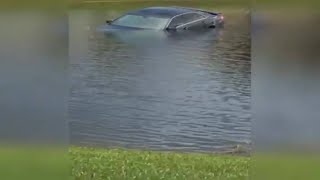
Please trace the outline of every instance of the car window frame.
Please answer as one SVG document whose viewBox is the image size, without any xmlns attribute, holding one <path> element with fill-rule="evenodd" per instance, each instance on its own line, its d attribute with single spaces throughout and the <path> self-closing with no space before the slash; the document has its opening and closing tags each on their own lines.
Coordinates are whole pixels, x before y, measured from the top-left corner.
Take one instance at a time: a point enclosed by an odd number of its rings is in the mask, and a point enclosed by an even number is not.
<svg viewBox="0 0 320 180">
<path fill-rule="evenodd" d="M 202 18 L 195 20 L 179 25 L 174 28 L 177 28 L 183 26 L 199 21 L 203 20 L 207 18 L 208 17 L 204 15 L 204 14 L 196 12 L 185 12 L 187 13 L 183 13 L 172 17 L 166 26 L 166 28 L 169 28 L 170 25 L 174 19 L 179 17 L 182 16 L 189 14 L 196 14 L 203 17 L 204 18 Z"/>
</svg>

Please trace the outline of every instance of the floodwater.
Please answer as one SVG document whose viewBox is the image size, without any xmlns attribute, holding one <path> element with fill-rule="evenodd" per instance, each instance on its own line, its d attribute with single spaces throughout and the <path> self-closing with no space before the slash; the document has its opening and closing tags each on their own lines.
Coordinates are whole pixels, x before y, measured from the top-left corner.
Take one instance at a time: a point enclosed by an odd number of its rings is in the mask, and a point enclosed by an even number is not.
<svg viewBox="0 0 320 180">
<path fill-rule="evenodd" d="M 169 33 L 154 31 L 140 31 L 107 33 L 96 30 L 108 19 L 112 19 L 122 13 L 115 11 L 105 12 L 90 10 L 77 10 L 69 13 L 69 42 L 71 86 L 69 104 L 69 123 L 71 144 L 88 146 L 105 147 L 115 146 L 119 147 L 160 150 L 192 151 L 207 152 L 228 150 L 236 145 L 250 145 L 251 129 L 251 118 L 250 107 L 251 91 L 250 26 L 250 16 L 243 11 L 225 12 L 226 23 L 224 28 L 198 32 L 191 32 Z"/>
</svg>

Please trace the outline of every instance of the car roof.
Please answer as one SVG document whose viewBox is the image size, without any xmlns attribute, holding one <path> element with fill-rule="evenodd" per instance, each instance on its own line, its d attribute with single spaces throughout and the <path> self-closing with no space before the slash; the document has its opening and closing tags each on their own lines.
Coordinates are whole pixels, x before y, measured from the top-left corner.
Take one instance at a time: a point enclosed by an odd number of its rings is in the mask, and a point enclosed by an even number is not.
<svg viewBox="0 0 320 180">
<path fill-rule="evenodd" d="M 197 11 L 190 9 L 179 7 L 149 7 L 147 8 L 146 8 L 134 11 L 129 12 L 128 14 L 141 15 L 153 16 L 165 18 L 171 18 L 178 15 L 191 12 L 197 12 Z"/>
</svg>

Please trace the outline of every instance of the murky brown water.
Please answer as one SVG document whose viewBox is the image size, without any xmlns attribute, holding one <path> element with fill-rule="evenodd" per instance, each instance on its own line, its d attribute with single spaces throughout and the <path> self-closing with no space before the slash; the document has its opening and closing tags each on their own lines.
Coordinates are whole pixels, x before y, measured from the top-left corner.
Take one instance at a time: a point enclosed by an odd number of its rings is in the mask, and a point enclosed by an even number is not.
<svg viewBox="0 0 320 180">
<path fill-rule="evenodd" d="M 71 11 L 69 16 L 70 30 L 70 45 L 71 94 L 69 108 L 70 136 L 72 144 L 91 146 L 116 146 L 134 148 L 145 148 L 161 150 L 204 151 L 218 151 L 227 149 L 238 144 L 243 145 L 250 143 L 251 125 L 250 100 L 251 95 L 250 76 L 250 35 L 249 16 L 241 12 L 232 13 L 225 12 L 226 21 L 225 28 L 195 33 L 187 32 L 170 34 L 163 32 L 145 31 L 107 34 L 95 30 L 107 20 L 121 14 L 117 11 L 109 12 L 85 11 Z"/>
</svg>

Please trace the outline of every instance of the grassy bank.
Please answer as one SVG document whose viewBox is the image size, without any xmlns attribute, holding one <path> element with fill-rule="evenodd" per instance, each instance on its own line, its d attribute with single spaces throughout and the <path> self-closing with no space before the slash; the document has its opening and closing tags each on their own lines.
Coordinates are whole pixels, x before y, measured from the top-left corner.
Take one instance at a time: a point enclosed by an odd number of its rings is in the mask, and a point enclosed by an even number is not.
<svg viewBox="0 0 320 180">
<path fill-rule="evenodd" d="M 160 152 L 114 149 L 98 149 L 74 147 L 70 149 L 70 154 L 72 166 L 72 174 L 76 180 L 85 180 L 96 179 L 94 180 L 110 179 L 115 180 L 122 179 L 179 179 L 183 180 L 192 179 L 245 179 L 248 177 L 249 161 L 248 157 L 202 154 L 188 153 Z"/>
<path fill-rule="evenodd" d="M 249 7 L 250 0 L 240 0 L 236 1 L 232 0 L 204 0 L 200 1 L 194 0 L 187 0 L 183 1 L 177 0 L 125 0 L 81 0 L 79 1 L 71 1 L 70 7 L 74 9 L 91 9 L 100 10 L 98 9 L 105 10 L 114 10 L 115 7 L 117 10 L 121 9 L 125 10 L 153 6 L 181 6 L 209 8 L 223 8 L 227 7 L 231 8 L 238 7 L 236 8 L 243 7 L 241 8 Z"/>
</svg>

